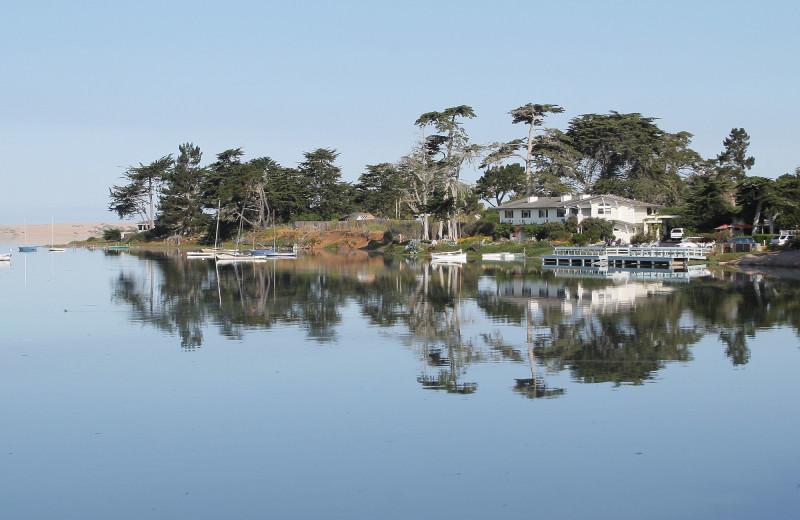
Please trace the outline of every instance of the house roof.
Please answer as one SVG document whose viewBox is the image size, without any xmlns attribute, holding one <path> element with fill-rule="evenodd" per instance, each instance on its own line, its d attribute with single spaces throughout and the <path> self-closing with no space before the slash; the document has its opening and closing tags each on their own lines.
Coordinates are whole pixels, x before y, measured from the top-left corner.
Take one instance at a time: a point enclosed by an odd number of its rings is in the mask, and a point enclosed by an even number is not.
<svg viewBox="0 0 800 520">
<path fill-rule="evenodd" d="M 339 219 L 342 220 L 355 220 L 359 219 L 366 220 L 375 219 L 374 215 L 368 212 L 355 212 L 347 215 Z"/>
<path fill-rule="evenodd" d="M 568 200 L 564 200 L 560 197 L 538 197 L 537 200 L 530 202 L 526 198 L 508 202 L 497 207 L 498 210 L 511 209 L 563 208 L 581 206 L 586 203 L 601 200 L 608 200 L 625 203 L 636 206 L 655 207 L 660 207 L 661 205 L 626 198 L 609 194 L 602 194 L 600 195 L 574 195 Z"/>
</svg>

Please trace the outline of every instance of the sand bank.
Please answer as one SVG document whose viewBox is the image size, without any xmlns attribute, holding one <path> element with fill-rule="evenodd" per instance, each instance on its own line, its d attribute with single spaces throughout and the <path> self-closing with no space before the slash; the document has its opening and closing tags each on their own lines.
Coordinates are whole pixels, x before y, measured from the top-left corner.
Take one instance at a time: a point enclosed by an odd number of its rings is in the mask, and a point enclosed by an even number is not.
<svg viewBox="0 0 800 520">
<path fill-rule="evenodd" d="M 51 244 L 51 230 L 55 245 L 66 245 L 74 241 L 83 241 L 91 237 L 102 238 L 103 230 L 115 228 L 125 230 L 136 229 L 136 224 L 128 222 L 83 222 L 81 223 L 54 223 L 51 229 L 51 224 L 7 225 L 0 225 L 0 242 L 8 244 L 23 244 L 27 233 L 27 245 L 33 245 L 42 246 Z"/>
</svg>

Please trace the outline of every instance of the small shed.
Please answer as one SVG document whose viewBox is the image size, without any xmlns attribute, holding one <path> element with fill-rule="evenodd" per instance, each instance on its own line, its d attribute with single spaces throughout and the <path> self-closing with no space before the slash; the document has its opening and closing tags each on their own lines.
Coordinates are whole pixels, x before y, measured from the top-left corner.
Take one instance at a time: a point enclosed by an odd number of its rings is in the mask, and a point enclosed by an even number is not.
<svg viewBox="0 0 800 520">
<path fill-rule="evenodd" d="M 375 216 L 370 213 L 366 212 L 355 212 L 345 216 L 340 219 L 342 221 L 360 221 L 375 220 Z"/>
</svg>

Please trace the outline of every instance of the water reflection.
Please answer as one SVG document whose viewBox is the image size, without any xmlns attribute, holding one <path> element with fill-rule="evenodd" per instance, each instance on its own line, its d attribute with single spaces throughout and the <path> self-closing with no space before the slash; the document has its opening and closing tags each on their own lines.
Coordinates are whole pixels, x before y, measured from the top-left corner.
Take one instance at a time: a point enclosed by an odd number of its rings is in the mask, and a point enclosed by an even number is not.
<svg viewBox="0 0 800 520">
<path fill-rule="evenodd" d="M 567 373 L 574 382 L 640 385 L 653 378 L 667 363 L 691 361 L 690 347 L 709 335 L 717 335 L 733 365 L 747 364 L 749 357 L 748 339 L 759 329 L 782 326 L 800 330 L 800 284 L 775 278 L 717 273 L 713 276 L 638 279 L 634 276 L 599 276 L 595 273 L 559 272 L 526 265 L 484 267 L 475 264 L 453 265 L 408 261 L 364 253 L 304 255 L 294 261 L 217 265 L 211 260 L 189 259 L 179 253 L 136 251 L 128 253 L 139 261 L 125 265 L 113 282 L 113 301 L 128 308 L 132 319 L 179 337 L 182 349 L 200 348 L 210 327 L 220 335 L 237 341 L 245 338 L 249 331 L 263 331 L 279 326 L 301 327 L 312 340 L 323 343 L 336 340 L 338 328 L 344 325 L 342 309 L 354 304 L 367 324 L 392 330 L 419 358 L 421 368 L 416 377 L 422 388 L 467 395 L 479 390 L 479 382 L 468 370 L 478 363 L 501 362 L 518 364 L 526 370 L 508 384 L 513 391 L 529 398 L 558 397 L 566 390 L 547 384 L 552 374 Z M 494 325 L 501 324 L 509 340 Z"/>
</svg>

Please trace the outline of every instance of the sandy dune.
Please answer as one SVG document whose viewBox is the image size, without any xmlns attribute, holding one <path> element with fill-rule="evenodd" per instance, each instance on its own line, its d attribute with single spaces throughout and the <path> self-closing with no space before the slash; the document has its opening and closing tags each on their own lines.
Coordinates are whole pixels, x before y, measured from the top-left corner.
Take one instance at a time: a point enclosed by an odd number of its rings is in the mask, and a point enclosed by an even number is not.
<svg viewBox="0 0 800 520">
<path fill-rule="evenodd" d="M 56 245 L 66 245 L 73 241 L 82 241 L 92 237 L 102 238 L 103 229 L 116 228 L 125 230 L 137 228 L 135 224 L 127 222 L 84 222 L 82 223 L 55 223 L 52 227 L 52 234 Z M 51 245 L 51 224 L 30 224 L 26 226 L 20 225 L 0 225 L 0 242 L 10 244 L 24 244 L 27 231 L 27 245 Z"/>
</svg>

